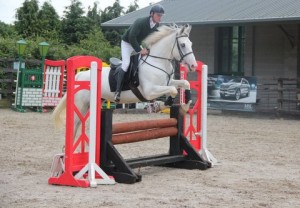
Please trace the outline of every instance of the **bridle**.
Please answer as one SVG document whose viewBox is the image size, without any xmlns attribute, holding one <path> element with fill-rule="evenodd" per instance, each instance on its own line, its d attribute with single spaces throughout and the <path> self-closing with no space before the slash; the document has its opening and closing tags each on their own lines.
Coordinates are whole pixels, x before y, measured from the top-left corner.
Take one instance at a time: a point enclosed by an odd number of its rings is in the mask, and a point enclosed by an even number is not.
<svg viewBox="0 0 300 208">
<path fill-rule="evenodd" d="M 179 62 L 180 62 L 187 56 L 191 54 L 193 54 L 193 53 L 192 51 L 185 54 L 184 55 L 179 45 L 179 43 L 178 39 L 184 37 L 188 37 L 188 35 L 182 35 L 180 36 L 176 36 L 176 41 L 174 43 L 172 51 L 173 52 L 175 45 L 176 42 L 177 44 L 177 48 L 179 52 L 180 56 L 180 58 Z"/>
<path fill-rule="evenodd" d="M 145 63 L 153 67 L 162 71 L 167 74 L 168 78 L 168 82 L 167 85 L 168 85 L 172 75 L 174 74 L 175 68 L 174 70 L 174 65 L 173 63 L 174 59 L 180 63 L 185 57 L 193 53 L 192 51 L 185 54 L 182 51 L 180 47 L 178 39 L 184 37 L 188 37 L 188 35 L 183 35 L 179 36 L 176 36 L 176 38 L 173 45 L 171 53 L 172 55 L 176 44 L 180 56 L 180 60 L 178 60 L 175 58 L 172 59 L 168 58 L 151 55 L 150 54 L 150 49 L 148 54 L 145 58 L 145 60 L 142 56 L 139 61 L 140 61 L 144 62 L 141 64 Z M 168 73 L 164 70 L 163 69 L 153 65 L 148 62 L 147 63 L 147 58 L 150 57 L 159 59 L 168 60 L 171 64 L 173 69 L 171 74 Z"/>
</svg>

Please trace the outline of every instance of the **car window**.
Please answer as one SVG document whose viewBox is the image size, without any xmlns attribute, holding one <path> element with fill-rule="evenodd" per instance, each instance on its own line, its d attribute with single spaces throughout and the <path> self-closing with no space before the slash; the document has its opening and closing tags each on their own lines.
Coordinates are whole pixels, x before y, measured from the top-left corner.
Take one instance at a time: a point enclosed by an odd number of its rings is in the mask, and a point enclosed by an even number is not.
<svg viewBox="0 0 300 208">
<path fill-rule="evenodd" d="M 236 78 L 231 80 L 227 83 L 240 83 L 241 82 L 241 78 Z"/>
</svg>

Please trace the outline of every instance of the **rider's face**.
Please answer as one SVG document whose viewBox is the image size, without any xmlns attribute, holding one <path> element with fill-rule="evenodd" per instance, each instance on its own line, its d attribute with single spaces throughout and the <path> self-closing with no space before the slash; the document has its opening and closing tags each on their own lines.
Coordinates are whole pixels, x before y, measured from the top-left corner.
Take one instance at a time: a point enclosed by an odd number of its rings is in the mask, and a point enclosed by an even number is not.
<svg viewBox="0 0 300 208">
<path fill-rule="evenodd" d="M 161 17 L 164 15 L 160 13 L 153 13 L 152 15 L 152 19 L 154 23 L 158 23 L 161 22 Z"/>
</svg>

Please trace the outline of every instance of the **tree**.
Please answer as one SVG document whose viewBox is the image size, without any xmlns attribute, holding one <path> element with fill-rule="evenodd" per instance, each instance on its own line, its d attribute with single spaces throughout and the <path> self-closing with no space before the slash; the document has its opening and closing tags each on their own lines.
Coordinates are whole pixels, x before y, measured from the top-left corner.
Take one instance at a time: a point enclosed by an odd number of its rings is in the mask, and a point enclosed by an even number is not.
<svg viewBox="0 0 300 208">
<path fill-rule="evenodd" d="M 124 7 L 121 6 L 119 0 L 116 0 L 113 6 L 108 7 L 104 9 L 104 10 L 101 14 L 101 21 L 102 23 L 118 17 L 119 17 L 124 14 Z M 121 37 L 124 32 L 124 29 L 110 29 L 102 28 L 104 34 L 107 40 L 114 46 L 120 45 Z M 125 14 L 135 11 L 139 8 L 138 4 L 138 0 L 135 0 L 133 4 L 130 4 L 128 9 L 126 10 Z"/>
<path fill-rule="evenodd" d="M 0 21 L 0 37 L 4 37 L 3 38 L 16 36 L 17 34 L 15 30 L 13 25 L 5 24 L 4 22 Z"/>
<path fill-rule="evenodd" d="M 101 14 L 101 21 L 102 23 L 118 17 L 125 13 L 123 11 L 123 9 L 125 8 L 120 5 L 120 1 L 118 0 L 116 0 L 113 5 L 106 8 L 104 10 Z M 114 46 L 120 45 L 121 35 L 123 34 L 124 30 L 122 29 L 109 29 L 103 28 L 103 32 L 107 40 Z"/>
<path fill-rule="evenodd" d="M 23 7 L 18 8 L 16 13 L 16 17 L 17 21 L 15 21 L 15 26 L 17 33 L 25 37 L 36 36 L 40 35 L 40 27 L 38 15 L 39 9 L 37 0 L 25 0 L 22 6 Z"/>
<path fill-rule="evenodd" d="M 40 11 L 38 13 L 38 19 L 40 20 L 39 25 L 40 23 L 40 36 L 45 37 L 43 38 L 57 39 L 60 28 L 60 22 L 59 17 L 53 6 L 48 2 L 45 2 L 42 7 Z"/>
<path fill-rule="evenodd" d="M 100 58 L 105 61 L 108 61 L 110 57 L 119 57 L 120 59 L 120 47 L 117 46 L 113 47 L 110 44 L 106 39 L 101 30 L 99 27 L 94 27 L 93 29 L 88 36 L 88 38 L 81 41 L 79 47 L 84 51 L 89 53 L 89 55 L 95 56 Z"/>
<path fill-rule="evenodd" d="M 61 39 L 67 44 L 75 44 L 80 42 L 80 40 L 86 38 L 92 27 L 90 23 L 90 19 L 88 17 L 84 16 L 83 17 L 84 11 L 82 7 L 82 3 L 78 0 L 71 0 L 71 5 L 66 7 L 66 9 L 64 12 L 64 17 L 62 21 L 61 32 Z"/>
<path fill-rule="evenodd" d="M 97 26 L 100 27 L 101 23 L 100 9 L 99 11 L 98 8 L 98 3 L 94 2 L 94 4 L 93 8 L 90 8 L 89 6 L 87 16 L 91 21 L 93 25 L 93 26 Z"/>
<path fill-rule="evenodd" d="M 110 6 L 104 9 L 104 10 L 101 14 L 101 21 L 102 23 L 118 17 L 122 15 L 124 13 L 123 10 L 125 8 L 120 5 L 120 0 L 116 0 L 113 5 L 114 6 Z"/>
<path fill-rule="evenodd" d="M 129 7 L 125 13 L 127 14 L 131 12 L 136 11 L 138 8 L 139 10 L 138 0 L 134 0 L 134 4 L 130 3 Z"/>
</svg>

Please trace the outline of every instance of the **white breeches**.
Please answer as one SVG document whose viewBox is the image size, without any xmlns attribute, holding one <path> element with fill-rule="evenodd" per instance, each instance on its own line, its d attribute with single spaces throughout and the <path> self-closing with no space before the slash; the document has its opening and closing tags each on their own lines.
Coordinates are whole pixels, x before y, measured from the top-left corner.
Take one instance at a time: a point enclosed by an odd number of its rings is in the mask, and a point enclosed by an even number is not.
<svg viewBox="0 0 300 208">
<path fill-rule="evenodd" d="M 122 63 L 122 67 L 123 71 L 127 72 L 130 62 L 130 57 L 132 53 L 133 52 L 135 51 L 131 45 L 131 44 L 126 42 L 122 40 L 121 43 Z"/>
</svg>

